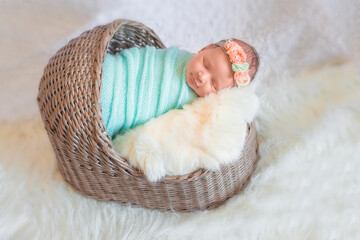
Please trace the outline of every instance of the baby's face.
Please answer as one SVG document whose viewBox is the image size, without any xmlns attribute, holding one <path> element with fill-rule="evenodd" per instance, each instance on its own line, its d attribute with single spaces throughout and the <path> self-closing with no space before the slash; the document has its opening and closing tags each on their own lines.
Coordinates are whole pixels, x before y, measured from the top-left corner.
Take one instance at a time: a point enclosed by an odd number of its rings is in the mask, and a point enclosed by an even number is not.
<svg viewBox="0 0 360 240">
<path fill-rule="evenodd" d="M 229 61 L 222 50 L 218 47 L 210 47 L 197 53 L 188 63 L 187 67 L 186 80 L 188 84 L 195 92 L 198 96 L 203 97 L 211 93 L 216 93 L 220 90 L 224 88 L 230 88 L 234 86 L 233 72 Z"/>
</svg>

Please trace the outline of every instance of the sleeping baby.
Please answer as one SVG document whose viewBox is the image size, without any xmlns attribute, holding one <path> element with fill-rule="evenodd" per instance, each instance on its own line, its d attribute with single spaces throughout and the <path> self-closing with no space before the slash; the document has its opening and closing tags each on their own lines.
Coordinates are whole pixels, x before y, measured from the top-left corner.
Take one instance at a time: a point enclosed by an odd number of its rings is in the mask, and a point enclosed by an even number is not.
<svg viewBox="0 0 360 240">
<path fill-rule="evenodd" d="M 215 170 L 219 168 L 219 164 L 228 162 L 239 156 L 246 135 L 247 123 L 252 121 L 258 106 L 258 101 L 256 96 L 245 88 L 255 76 L 258 66 L 258 56 L 254 48 L 242 41 L 234 39 L 220 41 L 202 48 L 197 54 L 190 53 L 175 46 L 165 49 L 158 49 L 152 46 L 126 49 L 115 55 L 107 54 L 103 66 L 103 72 L 101 96 L 102 112 L 106 129 L 114 144 L 115 149 L 134 166 L 142 170 L 150 181 L 156 181 L 167 175 L 181 175 L 192 172 L 200 167 Z M 224 129 L 224 125 L 233 125 L 231 129 Z M 214 139 L 222 139 L 222 143 L 211 146 L 218 142 Z M 239 91 L 229 91 L 234 87 L 238 87 Z"/>
</svg>

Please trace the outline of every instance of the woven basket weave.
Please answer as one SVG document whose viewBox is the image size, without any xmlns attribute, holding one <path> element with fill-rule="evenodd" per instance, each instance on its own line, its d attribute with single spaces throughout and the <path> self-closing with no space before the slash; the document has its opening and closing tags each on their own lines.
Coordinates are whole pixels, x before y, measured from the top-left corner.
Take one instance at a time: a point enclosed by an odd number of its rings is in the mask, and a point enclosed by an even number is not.
<svg viewBox="0 0 360 240">
<path fill-rule="evenodd" d="M 95 199 L 115 202 L 164 211 L 170 211 L 186 212 L 216 208 L 236 193 L 243 189 L 254 169 L 257 158 L 257 149 L 256 132 L 254 124 L 250 124 L 242 156 L 239 160 L 229 165 L 223 165 L 219 171 L 214 172 L 202 169 L 183 176 L 167 176 L 158 182 L 149 182 L 141 171 L 133 167 L 115 151 L 111 139 L 106 131 L 102 116 L 100 99 L 102 75 L 102 66 L 106 53 L 115 54 L 126 48 L 150 45 L 160 48 L 166 48 L 158 37 L 152 30 L 140 23 L 124 19 L 118 19 L 108 24 L 97 26 L 90 30 L 84 32 L 79 36 L 71 40 L 52 57 L 45 69 L 40 82 L 37 100 L 41 115 L 48 135 L 55 152 L 59 169 L 65 180 L 79 193 Z"/>
</svg>

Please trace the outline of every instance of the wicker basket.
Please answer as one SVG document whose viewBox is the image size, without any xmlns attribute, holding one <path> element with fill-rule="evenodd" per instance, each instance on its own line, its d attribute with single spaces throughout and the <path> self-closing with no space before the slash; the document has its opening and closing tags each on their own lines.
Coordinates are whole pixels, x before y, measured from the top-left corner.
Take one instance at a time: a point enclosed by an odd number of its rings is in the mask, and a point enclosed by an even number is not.
<svg viewBox="0 0 360 240">
<path fill-rule="evenodd" d="M 170 211 L 186 212 L 216 208 L 236 193 L 243 189 L 254 169 L 257 158 L 257 149 L 256 132 L 254 124 L 249 125 L 247 137 L 242 156 L 238 161 L 229 165 L 223 165 L 219 171 L 214 172 L 202 169 L 183 176 L 167 176 L 158 182 L 149 182 L 141 171 L 133 167 L 115 151 L 111 139 L 106 131 L 102 116 L 100 99 L 102 76 L 102 66 L 106 53 L 115 54 L 126 48 L 150 45 L 160 48 L 165 47 L 158 37 L 152 30 L 140 23 L 124 19 L 118 19 L 108 24 L 97 26 L 90 30 L 84 32 L 78 37 L 71 40 L 50 59 L 41 79 L 37 101 L 46 130 L 56 155 L 58 167 L 66 182 L 81 194 L 95 199 L 115 202 L 164 211 Z"/>
</svg>

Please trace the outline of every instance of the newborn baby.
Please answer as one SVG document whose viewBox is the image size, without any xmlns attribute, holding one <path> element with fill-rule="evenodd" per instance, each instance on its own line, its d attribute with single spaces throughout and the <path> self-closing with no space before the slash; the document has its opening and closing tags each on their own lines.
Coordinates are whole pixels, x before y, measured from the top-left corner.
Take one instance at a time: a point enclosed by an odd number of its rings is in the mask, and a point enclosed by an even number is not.
<svg viewBox="0 0 360 240">
<path fill-rule="evenodd" d="M 211 44 L 199 51 L 189 62 L 187 66 L 187 78 L 186 80 L 189 86 L 195 91 L 198 96 L 203 97 L 211 93 L 215 93 L 224 88 L 231 88 L 235 86 L 242 87 L 246 86 L 254 76 L 258 67 L 258 55 L 254 48 L 247 44 L 237 39 L 232 39 L 227 41 L 223 40 L 215 44 Z"/>
<path fill-rule="evenodd" d="M 170 52 L 172 57 L 165 55 L 163 59 L 149 53 L 145 56 L 154 56 L 150 59 L 158 59 L 159 67 L 167 66 L 163 69 L 172 72 L 172 79 L 156 78 L 145 79 L 154 85 L 153 81 L 167 87 L 153 88 L 149 91 L 150 87 L 145 91 L 148 95 L 160 88 L 161 99 L 174 99 L 172 106 L 179 105 L 182 109 L 173 108 L 165 103 L 160 104 L 167 113 L 155 118 L 149 118 L 146 123 L 127 130 L 123 133 L 116 135 L 113 140 L 115 150 L 133 166 L 141 170 L 149 181 L 155 182 L 167 175 L 182 175 L 190 173 L 200 168 L 217 171 L 222 163 L 226 164 L 239 159 L 244 145 L 248 127 L 248 123 L 252 122 L 258 107 L 258 99 L 252 91 L 245 87 L 255 75 L 258 64 L 257 54 L 253 48 L 245 43 L 237 40 L 228 40 L 209 45 L 201 50 L 195 55 L 173 47 L 166 50 L 148 48 L 161 54 Z M 157 65 L 153 63 L 141 65 L 148 66 Z M 151 97 L 146 102 L 151 102 L 155 98 Z M 140 71 L 140 76 L 148 76 L 146 75 Z M 164 92 L 171 95 L 167 97 Z M 160 61 L 167 58 L 166 62 Z M 232 89 L 235 85 L 239 88 Z M 137 111 L 140 116 L 142 112 Z"/>
<path fill-rule="evenodd" d="M 151 45 L 144 48 L 135 48 L 125 49 L 115 56 L 107 53 L 103 66 L 101 101 L 103 118 L 107 132 L 112 139 L 117 133 L 121 134 L 132 128 L 145 123 L 173 109 L 181 109 L 184 104 L 188 104 L 198 97 L 205 97 L 211 93 L 215 93 L 224 88 L 230 88 L 236 86 L 246 86 L 255 75 L 258 64 L 258 60 L 256 52 L 251 46 L 237 39 L 227 41 L 223 40 L 215 44 L 211 44 L 194 54 L 174 46 L 166 49 L 157 49 Z"/>
</svg>

